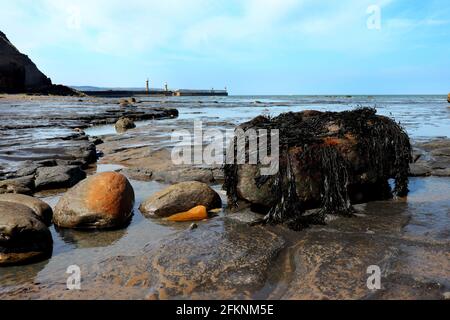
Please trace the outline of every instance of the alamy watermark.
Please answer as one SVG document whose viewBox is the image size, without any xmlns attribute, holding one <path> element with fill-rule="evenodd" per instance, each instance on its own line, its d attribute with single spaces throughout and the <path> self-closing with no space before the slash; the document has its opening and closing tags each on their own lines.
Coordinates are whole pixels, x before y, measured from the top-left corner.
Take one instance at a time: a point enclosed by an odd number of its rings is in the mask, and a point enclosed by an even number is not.
<svg viewBox="0 0 450 320">
<path fill-rule="evenodd" d="M 372 265 L 367 268 L 367 274 L 371 275 L 367 278 L 367 288 L 370 290 L 380 290 L 381 288 L 381 268 L 376 265 Z"/>
<path fill-rule="evenodd" d="M 79 30 L 81 27 L 81 20 L 82 22 L 81 14 L 81 10 L 79 7 L 75 6 L 70 6 L 67 10 L 67 14 L 66 25 L 68 29 L 73 30 Z"/>
<path fill-rule="evenodd" d="M 67 268 L 66 273 L 71 275 L 67 278 L 66 285 L 68 290 L 81 290 L 81 268 L 77 265 L 72 265 Z"/>
<path fill-rule="evenodd" d="M 378 5 L 373 4 L 375 5 L 371 5 L 367 8 L 366 12 L 369 16 L 367 19 L 366 24 L 368 29 L 371 30 L 380 30 L 381 28 L 381 7 Z"/>
<path fill-rule="evenodd" d="M 217 129 L 211 129 L 203 130 L 203 125 L 201 121 L 195 121 L 193 132 L 186 130 L 178 130 L 173 132 L 171 136 L 171 141 L 176 144 L 172 150 L 172 162 L 176 165 L 202 165 L 247 164 L 260 165 L 260 174 L 265 176 L 278 174 L 279 168 L 279 129 L 250 129 L 246 130 L 240 129 L 230 129 L 222 131 Z"/>
</svg>

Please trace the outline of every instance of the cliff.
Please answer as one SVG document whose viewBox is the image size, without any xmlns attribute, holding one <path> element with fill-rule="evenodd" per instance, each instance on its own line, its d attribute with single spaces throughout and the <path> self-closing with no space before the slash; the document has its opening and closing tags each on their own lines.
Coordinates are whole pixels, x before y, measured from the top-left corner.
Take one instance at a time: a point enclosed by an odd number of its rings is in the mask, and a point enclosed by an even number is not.
<svg viewBox="0 0 450 320">
<path fill-rule="evenodd" d="M 43 95 L 66 95 L 79 96 L 83 94 L 64 85 L 53 85 L 51 79 L 41 72 L 28 56 L 21 53 L 8 39 L 4 33 L 0 31 L 0 93 L 29 93 Z"/>
<path fill-rule="evenodd" d="M 12 93 L 33 91 L 53 85 L 52 84 L 51 80 L 43 74 L 31 60 L 25 55 L 19 52 L 17 48 L 10 42 L 4 33 L 0 31 L 0 92 Z"/>
</svg>

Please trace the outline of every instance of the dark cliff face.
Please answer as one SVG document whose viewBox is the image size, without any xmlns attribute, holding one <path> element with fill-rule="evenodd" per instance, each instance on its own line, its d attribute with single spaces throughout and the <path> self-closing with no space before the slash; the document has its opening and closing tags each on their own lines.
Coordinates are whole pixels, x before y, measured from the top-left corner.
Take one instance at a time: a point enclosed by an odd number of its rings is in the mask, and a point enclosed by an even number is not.
<svg viewBox="0 0 450 320">
<path fill-rule="evenodd" d="M 27 56 L 19 52 L 15 46 L 9 41 L 5 34 L 0 31 L 0 92 L 9 93 L 19 93 L 38 90 L 52 85 L 51 80 L 45 76 Z"/>
</svg>

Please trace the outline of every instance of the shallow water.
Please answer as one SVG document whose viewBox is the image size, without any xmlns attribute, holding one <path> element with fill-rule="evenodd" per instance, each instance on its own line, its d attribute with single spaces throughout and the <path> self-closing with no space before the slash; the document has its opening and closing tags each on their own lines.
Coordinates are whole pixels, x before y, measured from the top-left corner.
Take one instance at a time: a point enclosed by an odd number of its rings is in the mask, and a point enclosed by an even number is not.
<svg viewBox="0 0 450 320">
<path fill-rule="evenodd" d="M 166 186 L 156 182 L 140 182 L 131 180 L 136 193 L 136 204 L 132 221 L 126 228 L 112 231 L 89 232 L 70 230 L 58 230 L 52 225 L 51 230 L 54 242 L 53 255 L 49 260 L 26 266 L 0 268 L 0 293 L 9 287 L 24 284 L 52 282 L 63 283 L 67 278 L 66 271 L 67 267 L 74 264 L 80 266 L 82 271 L 110 257 L 119 256 L 140 256 L 144 247 L 157 243 L 163 238 L 189 227 L 189 223 L 174 224 L 155 219 L 144 218 L 137 208 L 139 203 L 150 194 Z M 361 206 L 358 217 L 350 223 L 348 218 L 339 218 L 326 227 L 315 227 L 291 234 L 292 239 L 307 237 L 314 239 L 317 229 L 329 229 L 332 240 L 335 227 L 349 235 L 361 229 L 387 235 L 387 239 L 382 237 L 373 243 L 380 245 L 385 242 L 390 247 L 389 238 L 390 228 L 402 227 L 397 221 L 405 220 L 404 239 L 417 240 L 421 243 L 445 243 L 450 250 L 450 178 L 430 178 L 412 178 L 410 184 L 411 191 L 406 201 L 402 199 L 376 202 Z M 254 292 L 246 293 L 255 298 L 279 298 L 291 294 L 288 289 L 294 269 L 282 262 L 278 262 L 274 267 L 275 272 L 262 287 Z M 420 260 L 410 262 L 409 268 L 418 268 L 421 261 L 412 247 L 411 256 Z M 42 198 L 54 207 L 60 195 Z M 225 232 L 227 228 L 219 228 L 224 222 L 219 218 L 211 218 L 217 220 L 214 225 Z M 448 270 L 450 262 L 443 265 L 433 265 L 433 268 Z M 444 286 L 450 286 L 447 279 L 440 276 L 439 281 Z M 291 260 L 297 255 L 290 249 L 281 256 L 292 255 Z M 367 254 L 375 248 L 366 247 Z M 215 186 L 216 191 L 220 191 L 220 186 Z M 355 248 L 362 245 L 355 242 Z M 99 169 L 112 169 L 110 166 Z M 212 220 L 200 223 L 208 224 Z M 364 259 L 364 252 L 359 258 Z M 115 297 L 112 292 L 110 298 Z"/>
<path fill-rule="evenodd" d="M 180 128 L 193 129 L 193 120 L 203 120 L 209 128 L 231 128 L 236 124 L 249 120 L 260 114 L 276 115 L 284 112 L 310 109 L 340 111 L 359 106 L 376 106 L 378 113 L 392 117 L 402 124 L 414 140 L 419 140 L 445 136 L 450 137 L 450 109 L 445 96 L 360 96 L 348 97 L 310 96 L 191 97 L 142 98 L 143 104 L 153 107 L 171 107 L 179 109 L 180 117 L 175 119 L 138 122 L 138 128 L 149 128 L 147 134 L 156 139 L 154 144 L 163 147 L 170 145 L 169 137 L 171 130 Z M 31 283 L 37 283 L 48 280 L 65 281 L 66 277 L 65 271 L 69 265 L 76 264 L 83 268 L 112 256 L 125 255 L 138 255 L 146 245 L 154 243 L 178 231 L 188 228 L 189 224 L 170 224 L 160 220 L 146 219 L 139 213 L 138 206 L 147 196 L 167 186 L 157 182 L 143 182 L 131 180 L 137 198 L 132 221 L 125 229 L 100 232 L 86 232 L 71 230 L 58 230 L 52 225 L 51 230 L 54 242 L 53 255 L 49 260 L 26 266 L 0 268 L 0 292 L 9 286 Z M 33 148 L 48 146 L 55 137 L 70 135 L 72 131 L 62 119 L 69 113 L 95 113 L 100 109 L 111 108 L 112 99 L 96 99 L 95 104 L 69 99 L 62 102 L 15 102 L 13 110 L 2 98 L 0 102 L 0 128 L 10 124 L 36 127 L 16 129 L 2 129 L 0 135 L 0 166 L 12 165 L 8 159 L 14 156 L 27 157 Z M 411 178 L 410 185 L 411 193 L 399 212 L 399 200 L 373 203 L 367 206 L 367 211 L 398 212 L 411 217 L 404 229 L 405 235 L 413 239 L 424 238 L 448 243 L 450 236 L 450 178 L 430 178 Z M 256 296 L 266 297 L 279 290 L 288 279 L 282 277 L 270 280 Z M 114 126 L 108 125 L 85 129 L 88 135 L 102 135 L 115 134 Z M 96 166 L 96 172 L 118 170 L 120 166 L 104 164 Z M 59 196 L 41 194 L 42 198 L 53 206 L 57 203 Z M 51 118 L 45 128 L 38 127 L 44 118 Z M 366 225 L 369 230 L 378 228 L 374 221 L 374 225 Z M 381 226 L 389 226 L 389 220 L 381 221 Z M 287 269 L 280 263 L 280 274 Z M 213 187 L 223 195 L 220 186 Z"/>
<path fill-rule="evenodd" d="M 416 140 L 440 136 L 450 137 L 450 108 L 445 96 L 423 95 L 425 96 L 241 96 L 219 97 L 140 97 L 137 107 L 144 109 L 167 107 L 179 109 L 179 119 L 158 120 L 158 125 L 177 128 L 180 121 L 189 123 L 195 120 L 218 123 L 216 127 L 221 128 L 221 122 L 233 125 L 249 120 L 261 114 L 274 116 L 284 112 L 312 109 L 324 111 L 341 111 L 363 106 L 376 107 L 379 114 L 390 116 L 402 124 L 412 138 Z M 7 172 L 12 171 L 24 161 L 28 159 L 44 159 L 47 152 L 54 152 L 67 144 L 60 138 L 66 138 L 74 133 L 72 129 L 81 125 L 79 118 L 102 114 L 107 114 L 109 110 L 118 108 L 118 99 L 94 98 L 58 98 L 38 99 L 30 97 L 25 99 L 0 99 L 0 170 Z M 105 125 L 86 129 L 87 133 L 92 136 L 115 134 L 114 125 Z M 152 125 L 155 121 L 146 121 L 136 124 L 140 127 Z"/>
<path fill-rule="evenodd" d="M 162 120 L 158 122 L 170 124 L 178 120 L 198 121 L 219 121 L 237 124 L 250 120 L 255 117 L 262 114 L 275 116 L 283 112 L 308 110 L 333 111 L 342 111 L 362 106 L 376 107 L 378 114 L 389 116 L 393 118 L 404 126 L 410 136 L 414 139 L 437 137 L 450 137 L 450 109 L 446 96 L 424 95 L 426 96 L 353 96 L 349 97 L 343 96 L 241 96 L 219 97 L 170 97 L 159 100 L 152 98 L 141 98 L 145 102 L 157 106 L 170 106 L 178 109 L 180 114 L 177 120 Z M 89 135 L 103 135 L 116 133 L 113 126 L 107 125 L 85 130 Z M 137 125 L 144 126 L 154 122 L 146 121 Z"/>
</svg>

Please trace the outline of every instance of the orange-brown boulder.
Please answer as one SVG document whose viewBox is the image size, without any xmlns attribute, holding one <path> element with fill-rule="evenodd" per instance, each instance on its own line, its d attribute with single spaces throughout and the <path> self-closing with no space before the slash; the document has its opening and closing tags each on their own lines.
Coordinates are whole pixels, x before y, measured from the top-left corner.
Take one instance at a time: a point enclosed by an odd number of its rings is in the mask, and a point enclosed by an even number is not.
<svg viewBox="0 0 450 320">
<path fill-rule="evenodd" d="M 135 198 L 133 188 L 125 176 L 119 173 L 113 172 L 105 172 L 93 176 L 81 182 L 64 194 L 55 208 L 53 220 L 56 225 L 63 228 L 92 229 L 115 228 L 124 226 L 130 219 L 132 215 Z"/>
</svg>

